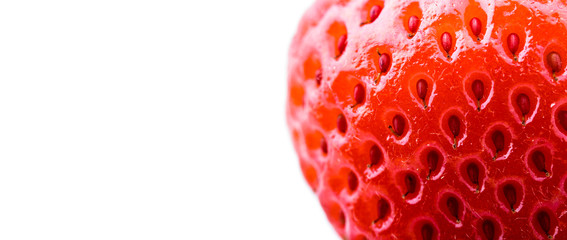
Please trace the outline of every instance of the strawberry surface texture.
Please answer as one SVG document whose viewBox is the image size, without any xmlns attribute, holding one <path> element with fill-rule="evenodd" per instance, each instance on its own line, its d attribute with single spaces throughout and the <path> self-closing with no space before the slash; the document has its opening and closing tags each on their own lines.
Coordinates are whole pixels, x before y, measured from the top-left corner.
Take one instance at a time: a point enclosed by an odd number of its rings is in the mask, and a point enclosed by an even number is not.
<svg viewBox="0 0 567 240">
<path fill-rule="evenodd" d="M 565 71 L 567 59 L 567 4 L 565 0 L 485 1 L 418 0 L 414 1 L 390 0 L 318 0 L 307 12 L 301 20 L 289 52 L 287 120 L 302 172 L 307 182 L 317 196 L 328 219 L 338 234 L 345 239 L 483 239 L 567 239 L 567 75 Z"/>
</svg>

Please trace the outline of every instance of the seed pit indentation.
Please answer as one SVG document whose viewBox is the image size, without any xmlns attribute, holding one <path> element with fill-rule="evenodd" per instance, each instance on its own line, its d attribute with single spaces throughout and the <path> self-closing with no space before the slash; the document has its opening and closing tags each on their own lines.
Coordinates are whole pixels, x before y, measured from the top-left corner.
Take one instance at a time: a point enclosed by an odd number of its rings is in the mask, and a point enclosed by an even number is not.
<svg viewBox="0 0 567 240">
<path fill-rule="evenodd" d="M 553 239 L 553 235 L 554 235 L 557 229 L 558 225 L 558 220 L 555 215 L 553 210 L 552 210 L 547 207 L 543 207 L 535 211 L 534 215 L 532 215 L 532 226 L 535 228 L 536 232 L 548 238 L 549 239 Z"/>
<path fill-rule="evenodd" d="M 377 208 L 377 216 L 378 216 L 372 223 L 372 224 L 376 224 L 377 222 L 385 220 L 389 215 L 391 211 L 391 208 L 389 202 L 383 198 L 382 197 L 379 201 L 378 199 Z"/>
<path fill-rule="evenodd" d="M 313 192 L 316 192 L 318 188 L 319 184 L 319 180 L 317 170 L 310 164 L 303 160 L 301 161 L 300 162 L 300 167 L 302 171 L 304 177 L 311 188 Z"/>
<path fill-rule="evenodd" d="M 352 171 L 350 171 L 348 175 L 347 182 L 348 182 L 348 186 L 350 191 L 353 192 L 357 189 L 358 185 L 358 178 L 356 174 Z"/>
</svg>

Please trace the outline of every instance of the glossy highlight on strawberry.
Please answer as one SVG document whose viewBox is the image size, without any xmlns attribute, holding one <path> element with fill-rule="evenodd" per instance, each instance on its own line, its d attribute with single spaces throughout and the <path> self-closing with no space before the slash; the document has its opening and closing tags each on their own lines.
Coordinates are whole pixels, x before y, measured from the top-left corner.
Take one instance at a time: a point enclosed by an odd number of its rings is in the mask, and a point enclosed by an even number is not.
<svg viewBox="0 0 567 240">
<path fill-rule="evenodd" d="M 365 0 L 316 0 L 301 21 L 289 53 L 287 120 L 299 164 L 307 182 L 316 195 L 330 223 L 342 239 L 387 239 L 567 239 L 567 155 L 567 79 L 564 62 L 567 55 L 567 21 L 567 13 L 557 10 L 567 8 L 563 1 L 536 1 Z"/>
</svg>

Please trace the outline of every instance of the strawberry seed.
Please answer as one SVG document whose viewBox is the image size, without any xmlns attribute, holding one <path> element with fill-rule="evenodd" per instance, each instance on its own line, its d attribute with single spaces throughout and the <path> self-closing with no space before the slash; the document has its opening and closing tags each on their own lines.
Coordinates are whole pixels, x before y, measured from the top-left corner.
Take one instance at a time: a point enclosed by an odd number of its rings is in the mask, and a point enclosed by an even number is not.
<svg viewBox="0 0 567 240">
<path fill-rule="evenodd" d="M 473 93 L 476 98 L 476 100 L 477 110 L 480 111 L 480 100 L 483 98 L 484 94 L 484 85 L 482 81 L 477 79 L 472 84 L 472 89 Z"/>
<path fill-rule="evenodd" d="M 495 235 L 495 227 L 493 222 L 489 220 L 484 220 L 482 224 L 483 233 L 487 240 L 493 240 Z"/>
<path fill-rule="evenodd" d="M 517 61 L 517 58 L 516 53 L 519 47 L 519 36 L 515 33 L 511 33 L 507 38 L 508 47 L 510 51 L 513 55 L 514 56 L 514 60 Z"/>
<path fill-rule="evenodd" d="M 417 31 L 419 26 L 420 22 L 419 18 L 416 16 L 411 16 L 408 21 L 408 25 L 410 32 L 410 34 L 408 34 L 409 37 L 413 37 Z"/>
<path fill-rule="evenodd" d="M 525 125 L 525 117 L 530 111 L 530 101 L 528 96 L 522 93 L 517 96 L 516 101 L 522 115 L 522 124 Z"/>
<path fill-rule="evenodd" d="M 516 203 L 516 198 L 517 196 L 515 187 L 511 184 L 506 184 L 503 188 L 503 192 L 506 199 L 509 205 L 512 212 L 515 212 L 515 208 L 514 207 Z"/>
<path fill-rule="evenodd" d="M 547 63 L 550 67 L 551 68 L 554 80 L 557 80 L 556 75 L 556 73 L 560 71 L 562 66 L 560 55 L 556 52 L 552 52 L 547 55 Z"/>
<path fill-rule="evenodd" d="M 421 235 L 423 240 L 431 240 L 433 239 L 433 235 L 434 231 L 433 226 L 429 223 L 425 223 L 421 228 Z"/>
<path fill-rule="evenodd" d="M 477 41 L 480 41 L 480 37 L 479 36 L 481 32 L 482 26 L 481 21 L 476 17 L 475 17 L 471 19 L 470 24 L 471 29 L 473 33 L 477 38 Z"/>
<path fill-rule="evenodd" d="M 423 79 L 420 79 L 416 84 L 416 88 L 418 96 L 423 102 L 424 108 L 427 108 L 426 100 L 425 100 L 426 98 L 428 86 L 427 82 Z"/>
<path fill-rule="evenodd" d="M 533 152 L 531 157 L 532 161 L 536 167 L 537 170 L 544 173 L 548 178 L 550 175 L 550 173 L 546 170 L 545 161 L 545 156 L 541 151 L 537 150 Z"/>
<path fill-rule="evenodd" d="M 447 54 L 447 58 L 450 58 L 450 53 L 449 55 L 452 45 L 452 39 L 451 35 L 447 32 L 444 32 L 441 37 L 441 41 L 443 49 L 444 49 Z"/>
<path fill-rule="evenodd" d="M 398 137 L 403 135 L 405 127 L 405 120 L 401 115 L 397 115 L 393 118 L 392 122 L 392 126 L 389 126 L 389 129 Z"/>
<path fill-rule="evenodd" d="M 430 179 L 432 172 L 433 172 L 437 169 L 437 165 L 439 160 L 439 156 L 437 152 L 435 151 L 430 151 L 427 156 L 428 172 L 428 174 L 426 178 L 428 180 Z"/>
<path fill-rule="evenodd" d="M 493 159 L 496 159 L 498 155 L 498 153 L 502 151 L 505 147 L 505 139 L 504 134 L 500 131 L 498 130 L 494 132 L 493 133 L 491 137 L 491 138 L 496 151 L 495 152 L 495 157 L 494 155 Z"/>
</svg>

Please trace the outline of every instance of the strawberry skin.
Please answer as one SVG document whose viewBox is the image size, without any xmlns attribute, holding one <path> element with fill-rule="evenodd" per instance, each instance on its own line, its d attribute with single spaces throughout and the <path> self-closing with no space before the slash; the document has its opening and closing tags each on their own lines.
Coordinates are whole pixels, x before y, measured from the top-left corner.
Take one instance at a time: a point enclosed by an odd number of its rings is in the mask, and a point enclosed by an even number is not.
<svg viewBox="0 0 567 240">
<path fill-rule="evenodd" d="M 436 1 L 318 0 L 302 19 L 290 50 L 288 84 L 287 120 L 303 174 L 318 198 L 330 222 L 342 238 L 353 239 L 567 239 L 567 77 L 565 73 L 567 54 L 566 4 L 559 1 Z"/>
</svg>

